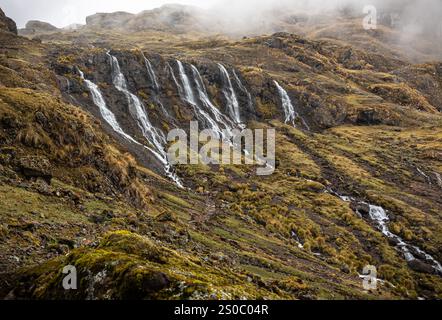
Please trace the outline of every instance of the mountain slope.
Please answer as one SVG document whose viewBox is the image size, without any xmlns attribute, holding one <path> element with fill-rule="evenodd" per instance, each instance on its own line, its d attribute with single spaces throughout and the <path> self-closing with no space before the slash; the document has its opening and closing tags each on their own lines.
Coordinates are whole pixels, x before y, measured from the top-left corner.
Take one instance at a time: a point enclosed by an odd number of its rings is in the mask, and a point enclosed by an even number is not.
<svg viewBox="0 0 442 320">
<path fill-rule="evenodd" d="M 189 38 L 184 43 L 176 35 L 159 42 L 163 31 L 130 34 L 84 30 L 76 33 L 60 33 L 44 38 L 49 44 L 18 37 L 7 31 L 1 33 L 2 48 L 0 63 L 1 189 L 1 296 L 6 298 L 69 299 L 230 299 L 234 298 L 313 299 L 441 298 L 442 284 L 436 261 L 442 261 L 441 189 L 442 119 L 440 115 L 441 101 L 436 93 L 441 82 L 440 63 L 413 65 L 409 61 L 382 53 L 373 56 L 347 44 L 306 38 L 286 33 L 235 40 L 223 38 Z M 180 166 L 166 172 L 161 156 L 145 149 L 160 151 L 154 142 L 175 126 L 188 131 L 189 121 L 209 106 L 196 99 L 197 110 L 185 100 L 183 74 L 189 76 L 189 89 L 197 96 L 204 92 L 219 113 L 230 119 L 224 74 L 219 64 L 224 65 L 238 99 L 241 120 L 250 128 L 276 128 L 277 167 L 274 175 L 258 177 L 254 166 Z M 376 291 L 364 292 L 359 275 L 368 263 L 377 266 L 382 283 Z M 76 265 L 81 280 L 78 291 L 64 291 L 61 285 L 65 265 Z M 299 115 L 292 126 L 285 122 L 281 93 L 274 81 L 285 91 Z M 382 207 L 389 216 L 388 228 L 395 237 L 388 237 L 379 230 L 385 222 L 374 218 L 373 209 Z M 136 106 L 141 106 L 148 119 L 140 125 Z M 186 189 L 179 188 L 169 176 L 176 173 Z M 145 127 L 151 125 L 159 135 L 146 134 Z M 201 127 L 209 126 L 208 119 L 199 119 Z M 404 249 L 414 256 L 408 261 Z"/>
</svg>

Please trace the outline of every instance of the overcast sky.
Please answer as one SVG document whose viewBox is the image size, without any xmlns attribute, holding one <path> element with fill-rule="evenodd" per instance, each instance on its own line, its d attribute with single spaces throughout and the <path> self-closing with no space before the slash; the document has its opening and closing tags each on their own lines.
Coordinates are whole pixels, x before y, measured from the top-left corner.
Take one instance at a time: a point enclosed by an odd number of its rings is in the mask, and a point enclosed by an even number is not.
<svg viewBox="0 0 442 320">
<path fill-rule="evenodd" d="M 5 11 L 6 15 L 15 20 L 19 27 L 24 27 L 27 21 L 32 20 L 39 20 L 49 22 L 58 27 L 63 27 L 73 23 L 85 23 L 85 17 L 98 12 L 104 12 L 125 11 L 135 13 L 148 9 L 155 8 L 167 3 L 175 3 L 196 5 L 205 8 L 217 0 L 0 0 L 0 7 Z"/>
</svg>

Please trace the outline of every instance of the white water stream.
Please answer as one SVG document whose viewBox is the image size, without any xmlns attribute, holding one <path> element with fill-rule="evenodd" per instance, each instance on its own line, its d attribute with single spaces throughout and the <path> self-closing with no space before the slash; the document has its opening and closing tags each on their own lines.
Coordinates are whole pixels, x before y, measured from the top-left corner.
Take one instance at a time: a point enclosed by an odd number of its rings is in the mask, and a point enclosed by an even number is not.
<svg viewBox="0 0 442 320">
<path fill-rule="evenodd" d="M 115 88 L 124 94 L 128 100 L 129 110 L 132 116 L 136 121 L 144 136 L 153 147 L 154 148 L 147 147 L 163 165 L 166 173 L 178 186 L 183 187 L 178 177 L 173 172 L 168 160 L 165 148 L 167 144 L 166 138 L 163 133 L 152 125 L 145 111 L 145 109 L 139 98 L 128 90 L 126 79 L 122 73 L 117 58 L 109 53 L 107 53 L 110 59 L 112 70 L 112 77 Z"/>
<path fill-rule="evenodd" d="M 305 121 L 295 110 L 295 109 L 287 92 L 277 81 L 274 81 L 274 83 L 277 88 L 280 95 L 281 100 L 283 109 L 285 114 L 285 123 L 289 123 L 296 127 L 296 119 L 300 119 L 307 130 L 311 130 L 310 129 L 308 125 Z"/>
</svg>

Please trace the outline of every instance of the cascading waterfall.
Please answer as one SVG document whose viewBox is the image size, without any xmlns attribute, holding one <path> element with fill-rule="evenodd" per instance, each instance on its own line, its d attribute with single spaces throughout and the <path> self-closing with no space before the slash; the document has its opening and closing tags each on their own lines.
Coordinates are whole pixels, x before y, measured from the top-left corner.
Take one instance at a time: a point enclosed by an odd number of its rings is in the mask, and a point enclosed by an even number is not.
<svg viewBox="0 0 442 320">
<path fill-rule="evenodd" d="M 112 70 L 112 77 L 115 88 L 126 96 L 129 106 L 129 110 L 132 116 L 134 117 L 144 136 L 147 140 L 155 149 L 146 146 L 164 166 L 166 173 L 178 186 L 183 187 L 178 177 L 173 173 L 167 157 L 167 153 L 164 146 L 168 145 L 166 139 L 162 132 L 154 127 L 150 122 L 146 113 L 143 105 L 138 97 L 129 91 L 125 77 L 122 73 L 117 58 L 113 56 L 108 52 L 107 54 L 110 59 Z"/>
<path fill-rule="evenodd" d="M 230 138 L 233 136 L 232 130 L 236 125 L 222 114 L 213 104 L 210 100 L 205 86 L 201 76 L 198 70 L 194 65 L 190 65 L 192 70 L 200 100 L 211 112 L 215 116 L 215 120 L 205 111 L 200 107 L 191 86 L 190 80 L 181 61 L 177 60 L 178 67 L 182 84 L 184 85 L 182 87 L 176 82 L 180 95 L 182 95 L 185 101 L 192 105 L 199 121 L 203 122 L 210 126 L 210 129 L 219 134 L 220 137 L 230 142 Z M 173 78 L 176 79 L 173 72 L 173 69 L 169 66 Z M 247 150 L 244 150 L 246 156 L 250 156 L 247 152 Z M 225 131 L 220 128 L 220 124 L 224 127 Z M 270 169 L 272 167 L 267 164 Z M 232 148 L 235 145 L 231 144 Z"/>
<path fill-rule="evenodd" d="M 233 72 L 234 78 L 237 84 L 242 91 L 247 95 L 248 101 L 248 106 L 251 111 L 253 108 L 252 96 L 248 90 L 247 89 L 242 82 L 234 69 L 233 68 Z"/>
<path fill-rule="evenodd" d="M 197 104 L 190 82 L 190 80 L 185 71 L 184 66 L 181 61 L 177 60 L 180 76 L 183 86 L 184 87 L 182 87 L 185 100 L 189 103 L 193 105 L 197 105 Z"/>
<path fill-rule="evenodd" d="M 277 81 L 273 81 L 276 86 L 279 92 L 282 101 L 282 105 L 285 115 L 285 123 L 291 123 L 295 126 L 295 121 L 298 116 L 298 115 L 295 111 L 287 92 L 281 87 Z"/>
<path fill-rule="evenodd" d="M 227 102 L 230 115 L 238 125 L 241 124 L 241 120 L 240 109 L 238 99 L 234 89 L 231 81 L 230 76 L 227 70 L 222 64 L 218 64 L 219 69 L 220 69 L 223 80 L 227 86 L 223 92 Z"/>
<path fill-rule="evenodd" d="M 159 96 L 160 90 L 159 82 L 154 69 L 151 63 L 146 57 L 142 51 L 141 53 L 145 62 L 145 64 L 147 71 L 149 79 L 151 82 L 153 86 L 155 94 L 154 98 L 155 102 L 160 108 L 163 112 L 165 116 L 166 116 L 170 119 L 173 119 L 172 118 L 169 113 L 166 109 L 161 101 Z"/>
<path fill-rule="evenodd" d="M 358 202 L 359 204 L 368 205 L 369 207 L 369 216 L 371 220 L 375 223 L 384 236 L 393 240 L 397 244 L 397 248 L 402 252 L 407 262 L 416 260 L 415 255 L 421 256 L 425 259 L 428 264 L 429 262 L 437 272 L 442 275 L 442 265 L 430 255 L 426 253 L 422 250 L 416 246 L 408 245 L 403 239 L 396 235 L 391 232 L 388 227 L 388 223 L 390 219 L 386 211 L 381 207 L 370 204 L 363 202 Z M 346 196 L 341 196 L 332 191 L 345 202 L 357 202 L 354 198 Z"/>
<path fill-rule="evenodd" d="M 108 109 L 104 98 L 97 85 L 92 82 L 92 81 L 85 79 L 84 74 L 80 69 L 77 69 L 81 77 L 85 83 L 91 93 L 94 104 L 99 108 L 100 113 L 105 121 L 110 125 L 113 130 L 122 136 L 126 139 L 138 145 L 142 145 L 129 135 L 126 134 L 119 124 L 114 114 Z"/>
<path fill-rule="evenodd" d="M 222 130 L 218 124 L 206 111 L 199 107 L 198 102 L 192 89 L 191 85 L 190 80 L 181 61 L 177 60 L 181 82 L 182 82 L 182 92 L 184 100 L 190 104 L 193 108 L 197 116 L 198 120 L 204 123 L 209 126 L 215 132 L 222 136 Z"/>
<path fill-rule="evenodd" d="M 204 105 L 212 114 L 215 118 L 217 122 L 221 124 L 228 132 L 231 132 L 234 127 L 235 129 L 235 124 L 227 117 L 222 114 L 218 109 L 211 101 L 208 95 L 207 90 L 204 84 L 204 82 L 197 68 L 193 65 L 191 65 L 192 70 L 197 88 L 200 100 Z"/>
<path fill-rule="evenodd" d="M 143 56 L 148 74 L 151 81 L 156 92 L 157 93 L 158 93 L 160 89 L 159 85 L 155 72 L 151 63 L 146 57 L 142 51 L 142 56 Z"/>
<path fill-rule="evenodd" d="M 182 97 L 184 96 L 184 92 L 182 86 L 179 84 L 172 67 L 168 62 L 166 68 L 167 68 L 169 73 L 177 88 L 180 96 Z M 177 62 L 178 64 L 180 63 L 178 62 Z"/>
<path fill-rule="evenodd" d="M 297 113 L 286 90 L 280 86 L 280 85 L 277 81 L 273 81 L 278 90 L 282 101 L 282 106 L 285 114 L 286 120 L 285 118 L 285 123 L 289 123 L 296 127 L 296 119 L 298 118 L 300 119 L 307 130 L 311 130 L 303 118 Z"/>
</svg>

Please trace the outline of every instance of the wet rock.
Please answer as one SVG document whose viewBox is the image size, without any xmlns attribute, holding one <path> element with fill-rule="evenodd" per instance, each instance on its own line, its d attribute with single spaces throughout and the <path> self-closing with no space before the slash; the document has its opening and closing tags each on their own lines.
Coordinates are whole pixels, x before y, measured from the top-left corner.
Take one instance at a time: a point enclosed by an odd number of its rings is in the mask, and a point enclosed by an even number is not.
<svg viewBox="0 0 442 320">
<path fill-rule="evenodd" d="M 363 216 L 368 216 L 370 211 L 370 208 L 368 204 L 364 203 L 362 203 L 352 202 L 351 205 L 352 210 L 353 210 L 358 213 L 362 215 Z"/>
<path fill-rule="evenodd" d="M 51 169 L 51 165 L 49 161 L 46 157 L 40 156 L 31 156 L 27 157 L 24 157 L 18 160 L 18 171 L 25 176 L 25 178 L 29 180 L 34 179 L 41 178 L 49 185 L 51 184 L 52 176 Z"/>
<path fill-rule="evenodd" d="M 391 246 L 398 246 L 400 243 L 401 242 L 399 238 L 395 237 L 391 237 L 393 238 L 387 238 L 388 241 Z"/>
<path fill-rule="evenodd" d="M 429 274 L 433 274 L 435 270 L 434 269 L 432 266 L 420 260 L 419 260 L 416 259 L 409 262 L 408 263 L 409 267 L 413 270 L 417 272 Z"/>
</svg>

